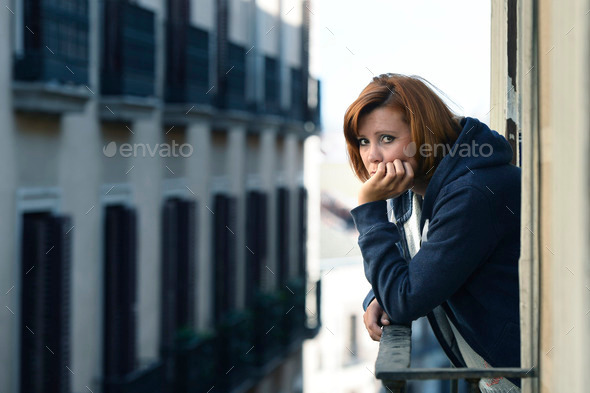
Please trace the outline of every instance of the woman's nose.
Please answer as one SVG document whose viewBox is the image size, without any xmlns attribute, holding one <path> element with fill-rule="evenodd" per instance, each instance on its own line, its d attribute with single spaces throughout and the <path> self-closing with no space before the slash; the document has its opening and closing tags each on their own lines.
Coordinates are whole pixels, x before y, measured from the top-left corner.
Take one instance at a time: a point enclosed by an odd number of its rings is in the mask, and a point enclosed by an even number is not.
<svg viewBox="0 0 590 393">
<path fill-rule="evenodd" d="M 377 146 L 373 145 L 371 145 L 369 153 L 369 157 L 368 157 L 370 162 L 380 162 L 382 159 L 382 155 L 380 150 Z"/>
</svg>

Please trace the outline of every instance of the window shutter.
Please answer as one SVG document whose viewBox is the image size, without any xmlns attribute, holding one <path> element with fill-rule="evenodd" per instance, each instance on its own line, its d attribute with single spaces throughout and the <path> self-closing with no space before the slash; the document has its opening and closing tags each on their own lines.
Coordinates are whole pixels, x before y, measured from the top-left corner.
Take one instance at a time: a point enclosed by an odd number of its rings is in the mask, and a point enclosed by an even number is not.
<svg viewBox="0 0 590 393">
<path fill-rule="evenodd" d="M 230 231 L 236 230 L 235 221 L 235 198 L 220 194 L 215 196 L 214 248 L 215 251 L 213 263 L 215 272 L 215 318 L 218 323 L 226 313 L 230 311 L 234 308 L 235 288 L 235 237 Z"/>
<path fill-rule="evenodd" d="M 162 337 L 161 346 L 165 349 L 171 349 L 174 343 L 174 334 L 177 329 L 176 316 L 176 283 L 177 275 L 176 268 L 177 252 L 178 250 L 173 241 L 178 237 L 177 230 L 178 210 L 174 199 L 169 199 L 164 202 L 162 217 L 163 222 L 162 229 L 162 312 Z"/>
<path fill-rule="evenodd" d="M 162 346 L 169 349 L 173 346 L 175 334 L 182 327 L 194 327 L 195 291 L 195 264 L 196 250 L 195 243 L 196 235 L 195 231 L 196 223 L 196 205 L 194 201 L 183 200 L 178 198 L 172 198 L 165 201 L 163 209 L 162 280 Z"/>
<path fill-rule="evenodd" d="M 247 245 L 249 249 L 246 254 L 247 258 L 246 305 L 254 306 L 254 302 L 257 292 L 262 289 L 261 272 L 266 264 L 266 238 L 267 234 L 266 229 L 266 194 L 258 191 L 252 191 L 248 193 L 247 202 Z"/>
<path fill-rule="evenodd" d="M 70 234 L 65 234 L 71 226 L 71 220 L 66 217 L 56 217 L 46 213 L 28 213 L 23 215 L 21 266 L 21 343 L 20 382 L 21 392 L 47 392 L 70 393 L 70 375 L 66 368 L 70 363 L 70 321 L 71 253 Z"/>
<path fill-rule="evenodd" d="M 290 228 L 289 215 L 289 193 L 287 188 L 282 187 L 278 189 L 277 196 L 278 200 L 277 207 L 277 243 L 278 241 L 277 250 L 278 282 L 280 289 L 284 286 L 288 277 L 289 267 L 289 232 Z"/>
<path fill-rule="evenodd" d="M 308 210 L 307 201 L 307 189 L 303 186 L 299 188 L 299 216 L 298 214 L 299 228 L 298 232 L 299 236 L 298 238 L 299 246 L 299 260 L 298 273 L 299 277 L 306 279 L 307 275 L 307 223 Z"/>
<path fill-rule="evenodd" d="M 167 0 L 168 6 L 166 48 L 167 52 L 166 63 L 166 71 L 167 87 L 176 90 L 181 89 L 186 80 L 186 75 L 187 71 L 186 66 L 187 31 L 189 22 L 189 4 L 188 0 Z"/>
<path fill-rule="evenodd" d="M 228 0 L 217 0 L 217 77 L 217 105 L 222 108 L 224 108 L 226 104 L 227 88 L 228 83 L 226 74 L 228 67 L 229 60 L 228 47 Z"/>
<path fill-rule="evenodd" d="M 136 280 L 136 215 L 134 210 L 121 205 L 114 205 L 106 207 L 105 231 L 104 235 L 105 243 L 105 249 L 104 332 L 104 375 L 106 379 L 126 375 L 135 369 L 136 345 Z"/>
<path fill-rule="evenodd" d="M 177 321 L 178 327 L 188 326 L 192 327 L 194 323 L 195 273 L 195 212 L 196 210 L 194 201 L 179 201 L 179 215 L 177 237 L 178 241 L 177 245 L 178 249 L 177 272 L 178 297 L 177 310 Z"/>
</svg>

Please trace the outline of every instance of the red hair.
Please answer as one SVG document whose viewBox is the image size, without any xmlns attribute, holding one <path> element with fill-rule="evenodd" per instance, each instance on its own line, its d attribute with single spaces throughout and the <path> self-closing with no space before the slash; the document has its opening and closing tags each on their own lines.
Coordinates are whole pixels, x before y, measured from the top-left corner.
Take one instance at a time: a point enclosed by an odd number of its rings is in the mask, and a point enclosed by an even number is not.
<svg viewBox="0 0 590 393">
<path fill-rule="evenodd" d="M 358 126 L 361 118 L 376 109 L 382 107 L 390 107 L 402 112 L 404 122 L 408 124 L 411 132 L 411 139 L 419 150 L 422 145 L 430 145 L 433 152 L 437 144 L 445 144 L 452 145 L 456 140 L 461 129 L 455 115 L 437 94 L 429 87 L 430 83 L 419 77 L 396 74 L 384 74 L 377 77 L 363 89 L 359 96 L 348 108 L 344 117 L 344 135 L 346 140 L 349 162 L 356 176 L 363 182 L 369 179 L 369 174 L 364 166 L 359 152 L 358 133 Z M 423 156 L 416 154 L 416 159 L 418 167 L 414 177 L 426 180 L 430 179 L 443 157 L 435 155 Z"/>
</svg>

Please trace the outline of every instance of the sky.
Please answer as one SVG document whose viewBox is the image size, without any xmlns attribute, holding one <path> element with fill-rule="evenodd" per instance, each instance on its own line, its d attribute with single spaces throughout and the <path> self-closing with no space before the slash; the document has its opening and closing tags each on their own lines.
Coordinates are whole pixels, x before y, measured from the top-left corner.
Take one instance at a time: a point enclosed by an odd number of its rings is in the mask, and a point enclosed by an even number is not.
<svg viewBox="0 0 590 393">
<path fill-rule="evenodd" d="M 375 0 L 356 1 L 348 0 L 314 0 L 312 4 L 311 73 L 321 79 L 322 141 L 322 149 L 328 162 L 346 162 L 345 146 L 342 131 L 342 120 L 346 109 L 375 75 L 390 72 L 419 75 L 432 83 L 452 101 L 451 108 L 460 115 L 476 117 L 489 125 L 490 93 L 490 28 L 491 10 L 490 1 L 451 1 L 419 0 L 410 2 Z"/>
</svg>

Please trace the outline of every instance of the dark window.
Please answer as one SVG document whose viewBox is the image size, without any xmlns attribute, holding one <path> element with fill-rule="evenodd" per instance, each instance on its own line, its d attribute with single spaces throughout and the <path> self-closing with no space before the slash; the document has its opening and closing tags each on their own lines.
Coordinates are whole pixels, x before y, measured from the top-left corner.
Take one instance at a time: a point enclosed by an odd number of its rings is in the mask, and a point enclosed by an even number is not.
<svg viewBox="0 0 590 393">
<path fill-rule="evenodd" d="M 137 288 L 136 243 L 136 215 L 135 210 L 123 205 L 112 205 L 105 208 L 104 237 L 104 303 L 103 362 L 104 376 L 106 380 L 115 379 L 136 370 L 136 316 L 137 312 L 136 297 Z"/>
<path fill-rule="evenodd" d="M 226 107 L 229 109 L 235 109 L 242 110 L 246 108 L 245 93 L 245 83 L 246 61 L 245 63 L 246 50 L 240 46 L 232 43 L 228 43 L 228 59 L 227 68 L 220 77 L 227 78 L 226 89 Z"/>
<path fill-rule="evenodd" d="M 213 94 L 209 92 L 210 87 L 209 78 L 209 34 L 204 30 L 191 26 L 189 22 L 190 10 L 190 4 L 188 0 L 168 0 L 167 42 L 166 73 L 166 101 L 171 102 L 191 102 L 208 104 Z"/>
<path fill-rule="evenodd" d="M 247 247 L 246 258 L 247 267 L 246 288 L 246 304 L 253 308 L 257 294 L 262 288 L 262 284 L 261 280 L 263 269 L 266 270 L 267 260 L 266 248 L 267 246 L 267 195 L 259 191 L 249 191 L 247 198 L 247 238 L 246 242 Z"/>
<path fill-rule="evenodd" d="M 216 322 L 220 322 L 227 314 L 235 308 L 236 286 L 236 246 L 235 242 L 236 218 L 236 199 L 227 195 L 221 194 L 217 194 L 214 201 L 213 246 L 213 258 L 215 290 L 214 292 L 215 302 L 214 312 Z"/>
<path fill-rule="evenodd" d="M 104 25 L 102 59 L 101 88 L 103 94 L 118 95 L 149 96 L 154 95 L 155 64 L 155 18 L 153 12 L 126 1 L 112 0 L 104 0 Z"/>
<path fill-rule="evenodd" d="M 298 276 L 302 278 L 306 279 L 307 275 L 307 224 L 308 212 L 307 191 L 304 187 L 300 187 L 298 191 L 299 214 L 298 217 L 298 249 L 299 253 L 298 258 Z"/>
<path fill-rule="evenodd" d="M 304 91 L 303 74 L 301 70 L 297 68 L 291 68 L 291 104 L 290 115 L 293 119 L 302 121 L 304 118 L 304 108 L 307 104 L 307 97 L 304 96 Z"/>
<path fill-rule="evenodd" d="M 163 222 L 162 229 L 162 346 L 169 349 L 173 344 L 175 336 L 179 329 L 193 329 L 194 322 L 195 296 L 195 261 L 196 219 L 195 202 L 178 198 L 169 198 L 164 203 L 162 217 Z"/>
<path fill-rule="evenodd" d="M 279 64 L 277 60 L 271 57 L 265 56 L 265 112 L 271 114 L 278 114 L 280 110 L 280 85 Z"/>
<path fill-rule="evenodd" d="M 282 187 L 277 190 L 277 256 L 277 270 L 278 284 L 279 288 L 284 289 L 289 275 L 289 235 L 291 231 L 289 216 L 290 216 L 289 199 L 289 189 Z"/>
<path fill-rule="evenodd" d="M 20 340 L 20 392 L 49 392 L 70 393 L 70 371 L 65 367 L 70 365 L 70 350 L 71 248 L 71 220 L 66 217 L 57 217 L 47 213 L 25 213 L 23 219 L 21 253 L 21 306 L 20 319 L 21 323 Z"/>
</svg>

